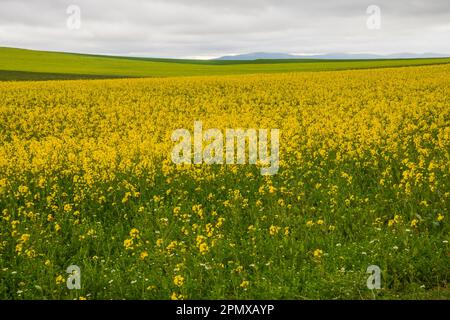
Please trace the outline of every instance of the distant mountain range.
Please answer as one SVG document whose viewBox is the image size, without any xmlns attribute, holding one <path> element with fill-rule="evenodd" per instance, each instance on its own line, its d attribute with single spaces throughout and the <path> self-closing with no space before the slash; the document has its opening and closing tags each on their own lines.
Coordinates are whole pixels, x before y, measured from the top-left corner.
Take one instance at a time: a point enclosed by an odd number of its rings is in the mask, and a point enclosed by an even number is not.
<svg viewBox="0 0 450 320">
<path fill-rule="evenodd" d="M 390 59 L 413 58 L 429 58 L 450 57 L 450 54 L 426 53 L 419 54 L 411 53 L 399 53 L 386 55 L 370 54 L 361 54 L 339 53 L 333 53 L 313 55 L 296 55 L 292 54 L 280 53 L 256 52 L 258 53 L 252 53 L 236 55 L 223 56 L 212 60 L 247 60 L 270 59 L 338 59 L 342 60 L 355 59 Z"/>
</svg>

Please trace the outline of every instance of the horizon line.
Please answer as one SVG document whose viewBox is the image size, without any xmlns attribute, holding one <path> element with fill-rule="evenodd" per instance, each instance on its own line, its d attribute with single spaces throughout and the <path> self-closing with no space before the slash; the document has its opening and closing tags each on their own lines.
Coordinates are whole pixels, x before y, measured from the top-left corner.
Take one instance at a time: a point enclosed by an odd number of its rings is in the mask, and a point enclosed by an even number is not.
<svg viewBox="0 0 450 320">
<path fill-rule="evenodd" d="M 264 58 L 248 59 L 248 61 L 259 60 L 276 60 L 303 59 L 301 58 L 308 59 L 308 57 L 316 57 L 311 59 L 322 59 L 316 56 L 323 56 L 335 54 L 360 55 L 375 55 L 380 57 L 378 58 L 361 58 L 359 59 L 368 60 L 383 59 L 384 56 L 387 59 L 421 59 L 419 58 L 388 58 L 392 55 L 406 55 L 410 54 L 415 55 L 424 55 L 428 54 L 435 55 L 439 55 L 436 57 L 420 57 L 426 59 L 450 58 L 450 54 L 433 52 L 417 52 L 411 51 L 387 53 L 365 52 L 360 51 L 356 52 L 347 51 L 314 53 L 283 52 L 265 51 L 259 51 L 239 53 L 226 53 L 218 55 L 200 55 L 180 57 L 162 57 L 147 55 L 146 57 L 145 53 L 113 53 L 91 52 L 83 52 L 67 51 L 43 49 L 39 49 L 9 46 L 5 45 L 0 45 L 1 48 L 47 52 L 54 53 L 73 54 L 97 56 L 110 57 L 114 58 L 115 57 L 151 59 L 189 60 L 207 61 L 211 60 L 215 60 L 226 57 L 235 57 L 243 55 L 262 54 L 279 54 L 297 56 L 300 58 Z M 349 59 L 335 58 L 324 58 L 324 60 L 330 59 L 335 60 L 347 60 Z"/>
</svg>

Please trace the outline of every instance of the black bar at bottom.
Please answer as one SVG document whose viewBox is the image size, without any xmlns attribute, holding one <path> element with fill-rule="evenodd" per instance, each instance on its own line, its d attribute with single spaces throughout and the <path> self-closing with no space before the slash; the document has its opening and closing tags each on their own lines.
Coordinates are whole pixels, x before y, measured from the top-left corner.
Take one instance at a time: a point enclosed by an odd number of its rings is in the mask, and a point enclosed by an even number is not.
<svg viewBox="0 0 450 320">
<path fill-rule="evenodd" d="M 256 319 L 274 319 L 283 318 L 308 319 L 312 316 L 355 316 L 359 318 L 378 314 L 382 316 L 390 313 L 392 308 L 401 313 L 404 318 L 422 312 L 429 311 L 433 314 L 437 314 L 441 311 L 447 310 L 450 305 L 448 300 L 421 301 L 388 301 L 384 300 L 370 301 L 301 300 L 303 301 L 282 300 L 197 300 L 175 301 L 109 301 L 102 300 L 98 301 L 0 301 L 0 309 L 2 313 L 9 311 L 16 316 L 24 312 L 29 312 L 34 315 L 42 314 L 48 317 L 54 315 L 58 317 L 65 314 L 72 316 L 84 317 L 98 312 L 102 317 L 106 315 L 122 316 L 126 318 L 131 318 L 142 314 L 144 319 Z"/>
</svg>

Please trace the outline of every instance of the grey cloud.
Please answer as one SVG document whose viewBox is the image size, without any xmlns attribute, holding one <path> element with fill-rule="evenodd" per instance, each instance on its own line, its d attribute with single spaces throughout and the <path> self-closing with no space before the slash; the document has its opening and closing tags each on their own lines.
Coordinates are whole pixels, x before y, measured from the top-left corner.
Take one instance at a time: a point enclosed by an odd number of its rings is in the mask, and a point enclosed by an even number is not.
<svg viewBox="0 0 450 320">
<path fill-rule="evenodd" d="M 225 1 L 207 0 L 123 0 L 40 0 L 36 1 L 22 0 L 0 0 L 0 45 L 52 50 L 117 54 L 134 54 L 163 57 L 210 56 L 257 51 L 308 53 L 345 51 L 382 53 L 405 52 L 429 52 L 450 53 L 450 1 L 446 0 L 372 0 L 313 1 L 293 0 L 229 0 Z M 366 9 L 371 3 L 380 6 L 382 15 L 381 30 L 367 30 L 366 25 Z M 81 7 L 82 26 L 80 30 L 69 30 L 66 26 L 66 9 L 71 3 Z"/>
</svg>

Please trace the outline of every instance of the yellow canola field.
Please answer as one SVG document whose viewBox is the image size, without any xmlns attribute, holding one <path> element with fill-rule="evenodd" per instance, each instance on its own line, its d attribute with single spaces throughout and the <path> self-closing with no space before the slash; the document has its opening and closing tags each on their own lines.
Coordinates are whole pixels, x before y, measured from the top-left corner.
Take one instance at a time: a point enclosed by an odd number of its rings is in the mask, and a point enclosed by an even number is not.
<svg viewBox="0 0 450 320">
<path fill-rule="evenodd" d="M 447 282 L 448 220 L 450 204 L 450 65 L 388 69 L 262 75 L 189 77 L 181 78 L 21 82 L 0 82 L 0 268 L 0 298 L 74 298 L 255 298 L 342 297 L 342 291 L 328 289 L 329 280 L 339 274 L 340 285 L 359 298 L 358 288 L 365 285 L 365 268 L 375 259 L 388 273 L 385 288 L 400 291 L 412 283 L 425 284 L 429 287 L 443 286 Z M 202 121 L 204 128 L 280 129 L 280 169 L 275 176 L 262 177 L 254 165 L 175 165 L 171 163 L 172 131 L 181 128 L 193 129 L 194 121 Z M 81 291 L 69 291 L 61 277 L 69 264 L 79 265 L 85 278 Z M 355 269 L 353 274 L 338 273 L 343 266 Z M 394 260 L 390 247 L 401 247 Z M 308 277 L 315 278 L 315 286 L 304 284 Z M 433 264 L 435 277 L 430 275 L 429 264 Z M 129 285 L 130 281 L 139 285 L 139 290 Z"/>
</svg>

